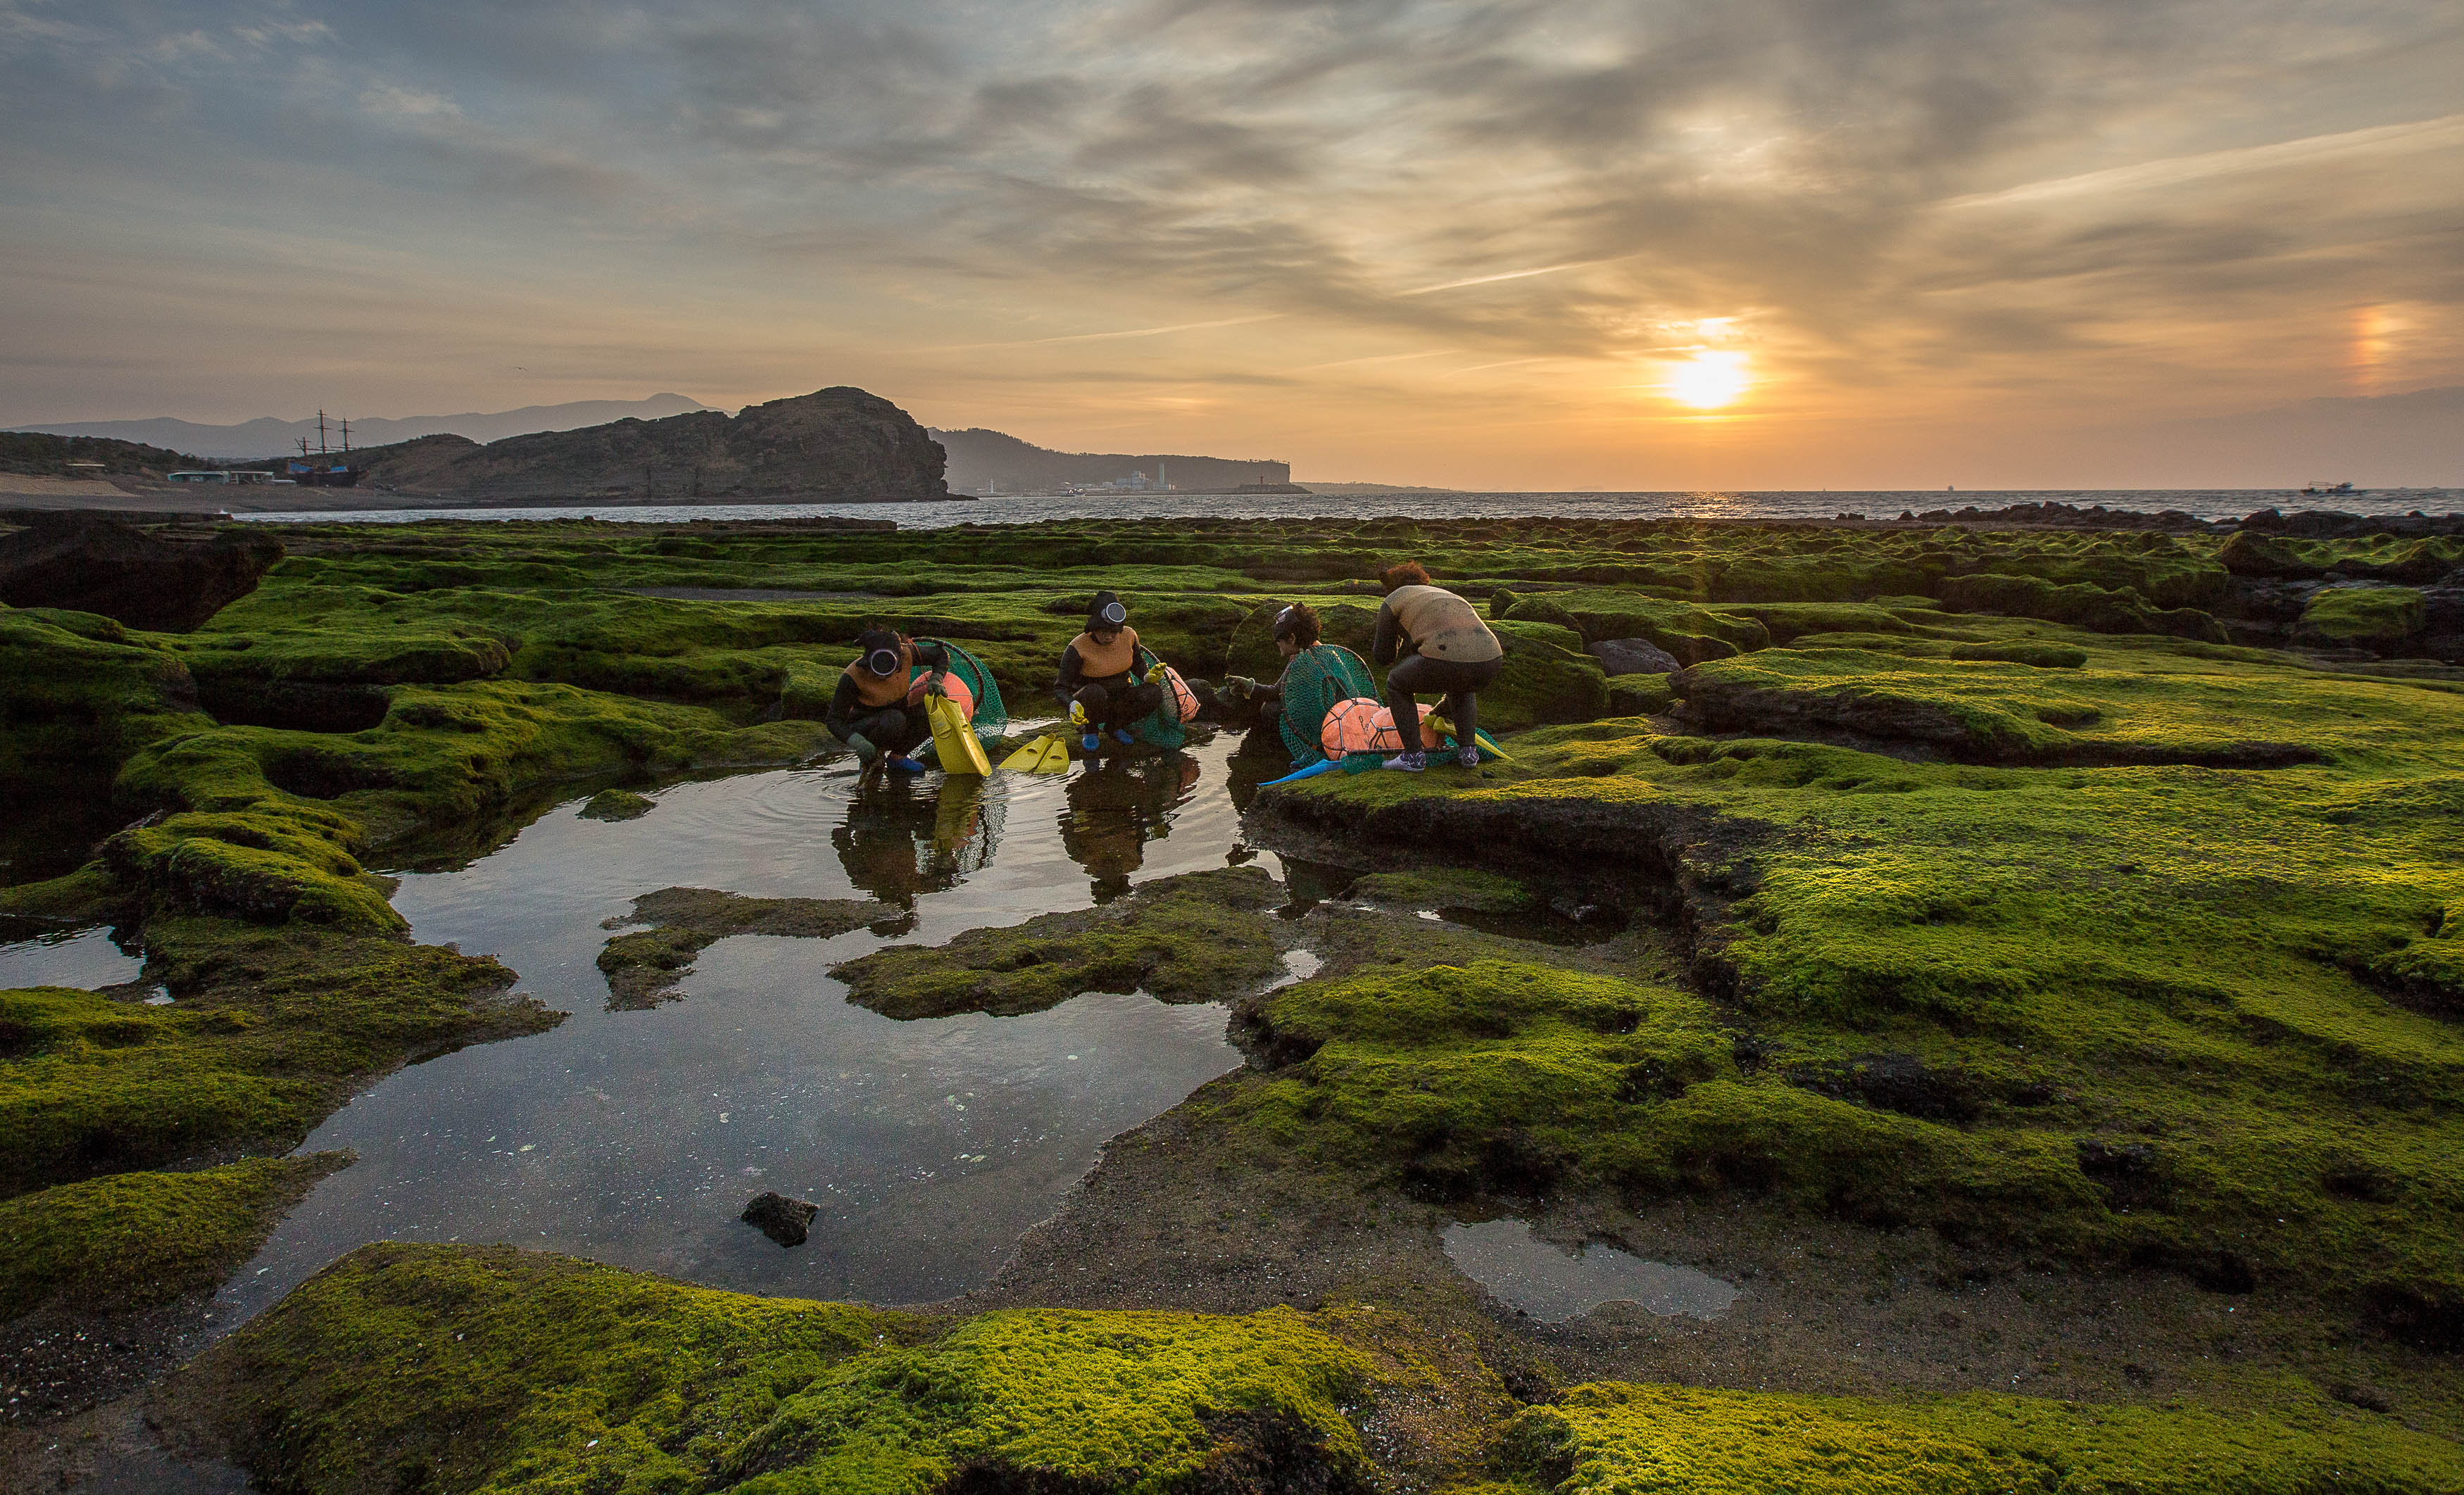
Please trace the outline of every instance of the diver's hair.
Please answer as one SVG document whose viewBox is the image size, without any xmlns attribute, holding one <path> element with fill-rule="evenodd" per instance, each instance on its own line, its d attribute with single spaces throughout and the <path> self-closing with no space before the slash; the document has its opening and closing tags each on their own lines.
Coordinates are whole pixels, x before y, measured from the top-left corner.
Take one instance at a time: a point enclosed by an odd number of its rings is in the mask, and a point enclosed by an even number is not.
<svg viewBox="0 0 2464 1495">
<path fill-rule="evenodd" d="M 1299 648 L 1307 649 L 1315 645 L 1322 639 L 1322 627 L 1319 617 L 1311 606 L 1304 603 L 1287 606 L 1277 614 L 1272 632 L 1273 639 L 1291 638 Z"/>
<path fill-rule="evenodd" d="M 1385 590 L 1389 592 L 1407 585 L 1432 585 L 1430 575 L 1419 562 L 1407 561 L 1390 567 L 1383 572 L 1380 579 Z"/>
</svg>

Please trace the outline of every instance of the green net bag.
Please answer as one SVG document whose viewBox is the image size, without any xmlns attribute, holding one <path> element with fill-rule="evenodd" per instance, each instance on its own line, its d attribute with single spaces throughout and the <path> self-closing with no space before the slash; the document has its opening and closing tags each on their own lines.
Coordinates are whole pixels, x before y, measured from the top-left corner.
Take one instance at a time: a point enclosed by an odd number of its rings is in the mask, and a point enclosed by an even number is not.
<svg viewBox="0 0 2464 1495">
<path fill-rule="evenodd" d="M 956 643 L 941 639 L 916 638 L 915 644 L 935 646 L 944 650 L 949 660 L 951 672 L 963 680 L 974 695 L 975 706 L 971 723 L 979 737 L 988 744 L 1006 736 L 1010 720 L 991 668 L 979 657 Z"/>
<path fill-rule="evenodd" d="M 1282 677 L 1279 726 L 1296 770 L 1324 759 L 1320 737 L 1320 725 L 1334 704 L 1344 699 L 1379 694 L 1368 665 L 1356 654 L 1341 646 L 1321 643 L 1304 649 L 1289 662 Z"/>
<path fill-rule="evenodd" d="M 1131 728 L 1133 736 L 1142 742 L 1168 750 L 1177 750 L 1186 744 L 1188 738 L 1187 724 L 1180 719 L 1179 705 L 1173 691 L 1168 686 L 1157 708 Z M 1164 666 L 1157 656 L 1141 645 L 1138 651 L 1142 674 L 1149 679 L 1160 680 Z"/>
</svg>

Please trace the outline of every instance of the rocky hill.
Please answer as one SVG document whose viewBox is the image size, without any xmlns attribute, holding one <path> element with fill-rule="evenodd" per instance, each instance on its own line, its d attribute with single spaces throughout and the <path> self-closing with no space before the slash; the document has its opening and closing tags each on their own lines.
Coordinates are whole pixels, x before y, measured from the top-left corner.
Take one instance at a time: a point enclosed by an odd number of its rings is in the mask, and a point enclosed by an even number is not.
<svg viewBox="0 0 2464 1495">
<path fill-rule="evenodd" d="M 964 493 L 983 493 L 996 486 L 1003 493 L 1022 493 L 1071 483 L 1091 484 L 1121 480 L 1142 472 L 1151 482 L 1160 475 L 1182 492 L 1229 491 L 1242 484 L 1289 482 L 1291 470 L 1287 462 L 1175 454 L 1071 453 L 1041 448 L 1001 432 L 980 429 L 929 431 L 948 452 L 950 486 Z"/>
<path fill-rule="evenodd" d="M 199 466 L 198 459 L 176 451 L 122 440 L 0 431 L 0 473 L 62 476 L 90 476 L 103 473 L 156 477 L 171 470 Z"/>
<path fill-rule="evenodd" d="M 349 422 L 355 448 L 368 448 L 404 443 L 426 435 L 453 434 L 480 443 L 538 431 L 571 429 L 630 418 L 656 419 L 710 407 L 703 402 L 672 392 L 633 401 L 593 400 L 498 411 L 387 418 L 361 415 Z M 153 445 L 216 459 L 252 460 L 296 452 L 299 439 L 340 438 L 332 422 L 321 431 L 318 420 L 265 417 L 231 425 L 203 424 L 168 417 L 144 419 L 58 423 L 24 426 L 14 429 Z"/>
<path fill-rule="evenodd" d="M 745 408 L 733 418 L 712 409 L 653 420 L 629 419 L 574 430 L 531 433 L 481 445 L 453 435 L 434 435 L 356 454 L 367 488 L 498 502 L 602 499 L 674 501 L 908 500 L 948 498 L 942 450 L 907 412 L 886 400 L 855 387 L 838 386 Z"/>
</svg>

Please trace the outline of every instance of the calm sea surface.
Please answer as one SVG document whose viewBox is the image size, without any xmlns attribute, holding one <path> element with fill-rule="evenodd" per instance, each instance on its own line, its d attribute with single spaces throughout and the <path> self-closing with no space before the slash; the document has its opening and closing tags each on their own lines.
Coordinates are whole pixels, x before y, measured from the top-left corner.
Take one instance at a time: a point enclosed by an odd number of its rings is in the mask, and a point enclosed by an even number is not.
<svg viewBox="0 0 2464 1495">
<path fill-rule="evenodd" d="M 2150 513 L 2175 509 L 2206 518 L 2237 518 L 2266 508 L 2336 510 L 2366 515 L 2443 514 L 2464 509 L 2464 489 L 2392 489 L 2326 495 L 2277 490 L 1546 493 L 1419 493 L 1287 495 L 1165 495 L 1050 497 L 1007 496 L 934 502 L 646 505 L 618 503 L 520 508 L 403 509 L 248 514 L 236 517 L 262 522 L 412 522 L 425 519 L 536 520 L 583 517 L 633 522 L 836 517 L 892 520 L 906 528 L 1023 523 L 1059 518 L 1499 518 L 1535 517 L 1592 518 L 1826 518 L 1849 513 L 1873 519 L 1972 504 L 1987 511 L 2020 502 L 2056 502 Z"/>
</svg>

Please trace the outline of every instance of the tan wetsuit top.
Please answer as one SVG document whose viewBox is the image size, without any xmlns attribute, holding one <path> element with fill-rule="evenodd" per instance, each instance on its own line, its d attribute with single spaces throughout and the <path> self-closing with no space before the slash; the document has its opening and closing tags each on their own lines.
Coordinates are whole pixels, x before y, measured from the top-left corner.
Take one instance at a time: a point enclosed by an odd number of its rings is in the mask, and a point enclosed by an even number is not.
<svg viewBox="0 0 2464 1495">
<path fill-rule="evenodd" d="M 1081 632 L 1068 646 L 1077 652 L 1083 679 L 1098 680 L 1127 673 L 1137 665 L 1138 635 L 1134 629 L 1124 626 L 1117 633 L 1110 646 L 1099 645 L 1089 633 Z"/>
<path fill-rule="evenodd" d="M 1468 601 L 1445 589 L 1431 585 L 1406 585 L 1387 594 L 1384 604 L 1419 655 L 1461 663 L 1474 664 L 1502 659 L 1505 650 Z"/>
</svg>

